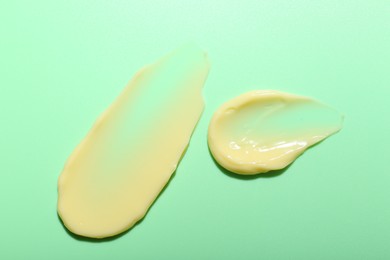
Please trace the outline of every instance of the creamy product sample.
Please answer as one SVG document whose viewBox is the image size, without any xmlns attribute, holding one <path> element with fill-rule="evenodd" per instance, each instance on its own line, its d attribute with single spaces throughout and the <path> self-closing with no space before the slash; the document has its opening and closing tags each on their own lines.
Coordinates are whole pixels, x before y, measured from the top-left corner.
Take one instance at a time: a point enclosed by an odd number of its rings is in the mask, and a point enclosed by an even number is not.
<svg viewBox="0 0 390 260">
<path fill-rule="evenodd" d="M 100 238 L 116 235 L 128 229 L 144 216 L 153 202 L 169 180 L 186 149 L 192 133 L 203 110 L 204 105 L 201 92 L 209 70 L 209 64 L 205 53 L 193 46 L 189 45 L 180 48 L 151 65 L 146 66 L 136 74 L 113 104 L 103 113 L 86 136 L 70 156 L 58 181 L 58 212 L 65 226 L 73 233 L 87 237 Z"/>
<path fill-rule="evenodd" d="M 261 173 L 284 168 L 292 162 L 309 147 L 340 130 L 342 126 L 343 116 L 336 110 L 324 104 L 309 98 L 271 90 L 263 90 L 261 91 L 253 91 L 239 96 L 225 103 L 215 112 L 209 126 L 208 135 L 208 140 L 210 151 L 217 162 L 229 171 L 247 175 Z"/>
</svg>

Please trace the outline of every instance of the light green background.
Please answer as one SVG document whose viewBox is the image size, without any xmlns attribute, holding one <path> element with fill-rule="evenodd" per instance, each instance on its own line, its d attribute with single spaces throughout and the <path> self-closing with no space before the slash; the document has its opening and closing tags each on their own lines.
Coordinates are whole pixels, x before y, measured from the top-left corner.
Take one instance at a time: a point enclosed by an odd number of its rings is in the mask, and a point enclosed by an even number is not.
<svg viewBox="0 0 390 260">
<path fill-rule="evenodd" d="M 390 154 L 389 150 L 390 116 L 390 0 L 274 1 L 78 1 L 0 1 L 0 210 L 0 259 L 390 259 Z M 96 118 L 114 99 L 137 70 L 187 41 L 194 41 L 209 53 L 212 68 L 204 90 L 206 109 L 193 137 L 188 151 L 172 180 L 142 222 L 129 232 L 114 240 L 96 243 L 86 240 L 77 240 L 66 232 L 56 215 L 57 179 L 68 156 L 88 131 Z M 314 97 L 341 110 L 347 116 L 343 130 L 307 152 L 282 174 L 260 176 L 254 179 L 240 179 L 224 174 L 214 163 L 209 154 L 206 141 L 207 127 L 213 112 L 224 101 L 251 89 L 275 89 Z"/>
</svg>

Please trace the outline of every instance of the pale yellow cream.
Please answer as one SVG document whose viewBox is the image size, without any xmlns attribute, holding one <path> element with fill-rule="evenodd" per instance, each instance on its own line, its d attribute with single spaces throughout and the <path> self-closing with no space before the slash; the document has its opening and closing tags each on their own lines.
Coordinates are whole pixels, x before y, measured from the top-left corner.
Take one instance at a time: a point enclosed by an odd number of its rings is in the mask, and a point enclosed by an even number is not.
<svg viewBox="0 0 390 260">
<path fill-rule="evenodd" d="M 292 162 L 309 147 L 341 129 L 343 120 L 343 116 L 333 108 L 309 98 L 271 90 L 263 90 L 261 91 L 253 91 L 239 96 L 225 103 L 215 112 L 209 126 L 208 135 L 208 142 L 211 153 L 217 162 L 227 170 L 240 174 L 248 175 L 267 172 L 284 168 Z"/>
<path fill-rule="evenodd" d="M 209 64 L 205 53 L 193 46 L 184 46 L 151 65 L 145 67 L 137 73 L 114 103 L 103 113 L 86 136 L 70 156 L 58 181 L 58 212 L 65 226 L 73 233 L 87 237 L 100 238 L 116 235 L 128 229 L 144 216 L 153 202 L 169 180 L 186 149 L 192 133 L 204 107 L 201 91 L 209 70 Z"/>
</svg>

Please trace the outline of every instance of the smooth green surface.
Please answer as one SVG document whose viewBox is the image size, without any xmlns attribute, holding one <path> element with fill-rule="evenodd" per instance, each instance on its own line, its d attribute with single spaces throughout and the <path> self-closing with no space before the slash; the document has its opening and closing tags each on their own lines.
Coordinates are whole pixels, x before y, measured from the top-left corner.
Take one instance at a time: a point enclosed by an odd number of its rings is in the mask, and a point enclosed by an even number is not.
<svg viewBox="0 0 390 260">
<path fill-rule="evenodd" d="M 390 40 L 390 2 L 386 0 L 358 1 L 354 0 L 310 1 L 193 1 L 1 1 L 0 6 L 0 171 L 1 176 L 0 259 L 280 259 L 390 259 L 390 175 L 389 154 Z M 75 239 L 66 232 L 56 215 L 57 179 L 69 154 L 87 132 L 97 117 L 115 98 L 127 82 L 138 69 L 187 41 L 198 42 L 208 53 L 213 66 L 204 90 L 206 108 L 186 154 L 174 177 L 140 225 L 117 239 L 98 243 Z M 307 152 L 282 174 L 265 175 L 252 179 L 240 179 L 224 173 L 215 165 L 209 154 L 206 141 L 207 126 L 214 110 L 225 101 L 251 89 L 275 89 L 313 97 L 337 108 L 346 115 L 343 130 Z"/>
</svg>

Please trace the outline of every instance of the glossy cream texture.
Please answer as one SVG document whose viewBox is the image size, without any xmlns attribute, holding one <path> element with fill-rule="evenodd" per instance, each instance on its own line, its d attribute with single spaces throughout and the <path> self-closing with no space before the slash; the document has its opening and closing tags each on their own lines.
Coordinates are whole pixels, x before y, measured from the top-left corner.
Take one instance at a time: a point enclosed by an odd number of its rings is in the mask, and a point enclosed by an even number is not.
<svg viewBox="0 0 390 260">
<path fill-rule="evenodd" d="M 215 113 L 209 125 L 208 140 L 210 151 L 217 162 L 229 171 L 247 175 L 267 172 L 284 168 L 291 163 L 309 147 L 342 129 L 343 116 L 336 110 L 324 104 L 309 98 L 276 91 L 266 90 L 263 91 L 253 91 L 237 97 L 223 104 Z"/>
<path fill-rule="evenodd" d="M 193 46 L 185 46 L 164 57 L 155 63 L 145 67 L 136 74 L 118 98 L 98 119 L 88 134 L 71 155 L 67 162 L 58 182 L 58 212 L 65 226 L 73 233 L 87 237 L 100 238 L 116 235 L 128 229 L 144 216 L 153 202 L 169 180 L 186 149 L 193 131 L 202 112 L 204 105 L 201 91 L 209 70 L 209 64 L 205 53 Z"/>
</svg>

